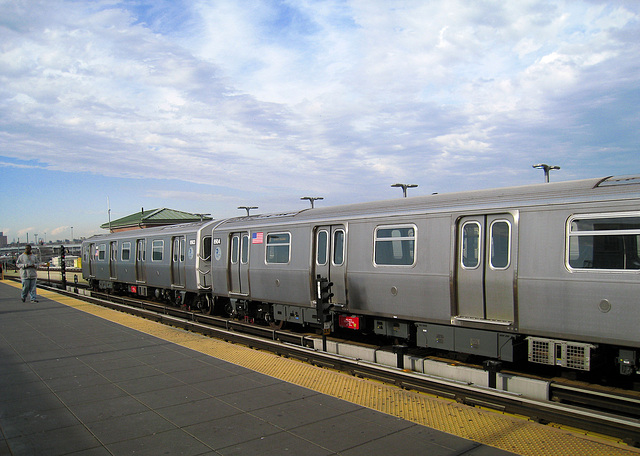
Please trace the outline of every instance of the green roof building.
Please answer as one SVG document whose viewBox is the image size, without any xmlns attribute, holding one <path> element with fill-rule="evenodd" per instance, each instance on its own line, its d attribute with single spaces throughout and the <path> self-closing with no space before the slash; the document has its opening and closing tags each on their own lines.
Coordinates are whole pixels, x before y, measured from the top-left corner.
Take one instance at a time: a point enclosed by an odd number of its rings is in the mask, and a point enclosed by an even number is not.
<svg viewBox="0 0 640 456">
<path fill-rule="evenodd" d="M 194 214 L 166 208 L 155 209 L 145 211 L 143 207 L 141 211 L 104 224 L 99 227 L 110 230 L 110 232 L 116 232 L 160 226 L 191 222 L 206 221 L 213 219 L 206 214 Z"/>
</svg>

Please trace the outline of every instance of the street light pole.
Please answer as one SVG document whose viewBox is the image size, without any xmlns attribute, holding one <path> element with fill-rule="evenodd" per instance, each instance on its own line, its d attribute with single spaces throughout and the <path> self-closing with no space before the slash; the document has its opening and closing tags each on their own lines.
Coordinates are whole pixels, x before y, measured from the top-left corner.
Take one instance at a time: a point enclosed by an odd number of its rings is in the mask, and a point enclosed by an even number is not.
<svg viewBox="0 0 640 456">
<path fill-rule="evenodd" d="M 312 197 L 307 196 L 299 198 L 302 200 L 307 200 L 311 203 L 311 207 L 313 210 L 314 206 L 314 201 L 319 200 L 323 200 L 323 197 Z"/>
<path fill-rule="evenodd" d="M 535 164 L 537 165 L 532 165 L 533 168 L 538 169 L 543 169 L 545 177 L 545 183 L 549 183 L 550 181 L 550 171 L 553 170 L 560 170 L 560 166 L 557 166 L 553 165 L 553 166 L 545 164 Z"/>
<path fill-rule="evenodd" d="M 247 217 L 248 216 L 250 215 L 250 210 L 252 209 L 256 209 L 259 207 L 251 206 L 239 206 L 238 209 L 245 209 L 247 213 Z"/>
<path fill-rule="evenodd" d="M 397 184 L 392 184 L 391 187 L 397 187 L 402 188 L 403 192 L 403 197 L 406 198 L 407 196 L 407 189 L 410 188 L 415 188 L 419 186 L 416 184 L 407 184 L 395 183 Z"/>
</svg>

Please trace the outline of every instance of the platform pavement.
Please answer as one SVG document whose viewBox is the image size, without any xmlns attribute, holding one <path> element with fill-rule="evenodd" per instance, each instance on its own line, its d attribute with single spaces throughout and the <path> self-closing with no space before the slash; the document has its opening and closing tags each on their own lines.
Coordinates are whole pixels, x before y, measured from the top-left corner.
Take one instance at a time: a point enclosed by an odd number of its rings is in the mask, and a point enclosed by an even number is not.
<svg viewBox="0 0 640 456">
<path fill-rule="evenodd" d="M 388 415 L 267 376 L 75 309 L 40 295 L 38 303 L 21 303 L 17 287 L 3 282 L 0 288 L 0 455 L 220 455 L 397 455 L 406 454 L 437 455 L 502 456 L 510 453 Z"/>
</svg>

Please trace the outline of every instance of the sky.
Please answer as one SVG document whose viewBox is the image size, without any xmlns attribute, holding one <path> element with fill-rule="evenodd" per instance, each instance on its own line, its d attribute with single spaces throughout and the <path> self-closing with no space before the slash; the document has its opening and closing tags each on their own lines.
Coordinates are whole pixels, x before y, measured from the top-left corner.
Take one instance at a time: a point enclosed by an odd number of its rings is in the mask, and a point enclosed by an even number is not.
<svg viewBox="0 0 640 456">
<path fill-rule="evenodd" d="M 416 184 L 408 196 L 540 183 L 545 179 L 542 171 L 531 167 L 539 162 L 562 167 L 550 174 L 553 181 L 640 173 L 640 5 L 639 1 L 463 0 L 302 0 L 280 1 L 258 0 L 0 0 L 0 229 L 10 241 L 71 239 L 105 232 L 100 225 L 138 211 L 164 207 L 222 218 L 245 214 L 237 206 L 258 206 L 257 214 L 309 208 L 303 196 L 323 197 L 317 207 L 403 197 L 394 183 Z"/>
</svg>

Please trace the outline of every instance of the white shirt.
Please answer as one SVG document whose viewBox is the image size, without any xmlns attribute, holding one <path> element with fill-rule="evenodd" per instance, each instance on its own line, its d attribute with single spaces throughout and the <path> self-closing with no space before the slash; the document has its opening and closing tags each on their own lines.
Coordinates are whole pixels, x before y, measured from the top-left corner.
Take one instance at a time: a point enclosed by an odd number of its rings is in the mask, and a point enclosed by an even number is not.
<svg viewBox="0 0 640 456">
<path fill-rule="evenodd" d="M 21 279 L 26 279 L 37 278 L 37 258 L 35 254 L 26 255 L 26 253 L 22 253 L 18 258 L 16 264 L 20 271 L 20 275 Z"/>
</svg>

